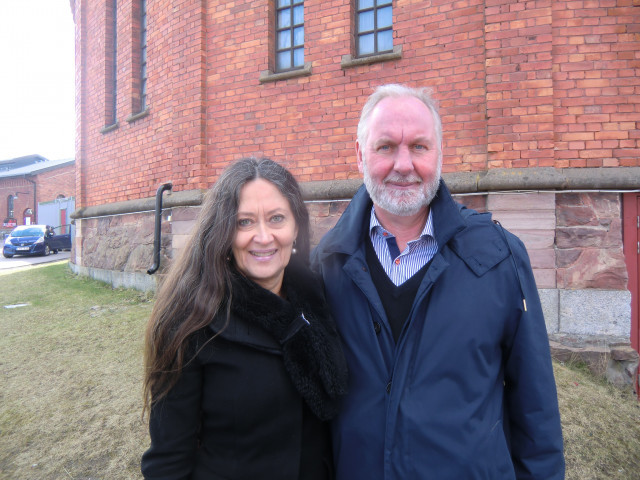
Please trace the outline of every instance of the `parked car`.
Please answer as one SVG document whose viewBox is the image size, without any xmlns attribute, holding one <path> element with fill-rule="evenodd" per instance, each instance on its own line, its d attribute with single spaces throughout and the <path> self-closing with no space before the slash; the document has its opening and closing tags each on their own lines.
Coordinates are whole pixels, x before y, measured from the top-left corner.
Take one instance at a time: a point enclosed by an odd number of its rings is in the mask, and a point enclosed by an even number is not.
<svg viewBox="0 0 640 480">
<path fill-rule="evenodd" d="M 26 225 L 16 227 L 4 241 L 3 254 L 4 258 L 10 258 L 16 255 L 48 255 L 51 253 L 56 253 L 61 250 L 71 250 L 71 237 L 70 233 L 60 234 L 56 234 L 53 227 L 46 225 Z"/>
</svg>

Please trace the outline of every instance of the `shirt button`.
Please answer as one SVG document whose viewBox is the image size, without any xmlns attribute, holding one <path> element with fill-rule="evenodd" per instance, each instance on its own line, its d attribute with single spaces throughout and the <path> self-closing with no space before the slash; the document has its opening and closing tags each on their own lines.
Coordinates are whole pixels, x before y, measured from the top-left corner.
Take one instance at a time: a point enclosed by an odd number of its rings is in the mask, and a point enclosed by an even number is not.
<svg viewBox="0 0 640 480">
<path fill-rule="evenodd" d="M 381 330 L 381 326 L 379 322 L 374 322 L 374 330 L 377 335 L 380 334 Z"/>
<path fill-rule="evenodd" d="M 400 264 L 400 260 L 398 257 L 395 261 L 395 264 L 398 265 Z"/>
</svg>

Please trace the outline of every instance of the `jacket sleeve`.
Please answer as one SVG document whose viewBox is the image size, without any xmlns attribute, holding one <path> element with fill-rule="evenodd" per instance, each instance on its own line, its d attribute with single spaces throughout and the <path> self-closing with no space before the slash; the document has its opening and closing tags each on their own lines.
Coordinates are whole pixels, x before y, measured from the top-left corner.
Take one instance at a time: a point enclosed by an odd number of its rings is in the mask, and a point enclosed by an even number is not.
<svg viewBox="0 0 640 480">
<path fill-rule="evenodd" d="M 179 380 L 167 395 L 153 406 L 150 413 L 149 428 L 151 443 L 150 448 L 143 454 L 141 462 L 141 470 L 145 479 L 152 480 L 174 480 L 189 479 L 194 466 L 199 434 L 202 388 L 203 367 L 196 358 L 183 368 Z"/>
<path fill-rule="evenodd" d="M 509 234 L 523 295 L 526 300 L 526 311 L 522 307 L 521 314 L 512 327 L 510 339 L 505 355 L 505 413 L 506 429 L 509 433 L 512 457 L 517 480 L 563 480 L 565 470 L 563 450 L 563 443 L 556 389 L 544 316 L 526 249 L 520 240 Z"/>
</svg>

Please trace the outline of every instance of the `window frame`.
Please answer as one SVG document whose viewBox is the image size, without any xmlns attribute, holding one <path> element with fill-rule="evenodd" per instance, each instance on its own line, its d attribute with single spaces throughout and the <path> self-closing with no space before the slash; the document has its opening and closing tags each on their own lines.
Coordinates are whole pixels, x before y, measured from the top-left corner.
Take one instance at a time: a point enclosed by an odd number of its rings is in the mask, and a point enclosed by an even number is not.
<svg viewBox="0 0 640 480">
<path fill-rule="evenodd" d="M 363 58 L 387 54 L 394 52 L 393 37 L 393 0 L 370 0 L 372 5 L 360 9 L 361 0 L 354 0 L 354 49 L 356 58 Z M 391 20 L 388 26 L 378 27 L 378 15 L 379 11 L 386 8 L 391 8 Z M 360 44 L 360 38 L 366 35 L 373 35 L 373 52 L 361 53 Z M 369 12 L 373 12 L 373 28 L 368 30 L 360 31 L 360 24 L 361 16 Z M 378 45 L 380 34 L 387 31 L 391 32 L 391 49 L 380 50 Z"/>
<path fill-rule="evenodd" d="M 132 20 L 133 18 L 131 47 L 132 69 L 133 74 L 131 80 L 131 114 L 126 120 L 130 123 L 145 117 L 149 114 L 148 93 L 148 64 L 147 60 L 148 48 L 148 0 L 137 0 L 132 2 Z"/>
<path fill-rule="evenodd" d="M 105 75 L 104 116 L 105 120 L 104 124 L 103 133 L 110 131 L 117 126 L 117 108 L 118 94 L 117 67 L 118 33 L 117 27 L 118 21 L 118 16 L 117 12 L 118 4 L 117 0 L 112 0 L 106 4 L 107 6 L 105 16 Z"/>
<path fill-rule="evenodd" d="M 305 35 L 304 31 L 305 27 L 304 16 L 304 0 L 274 0 L 274 71 L 276 74 L 299 70 L 305 68 L 304 56 L 305 44 Z M 290 44 L 288 47 L 279 48 L 279 38 L 281 33 L 286 31 L 290 32 L 289 40 Z M 279 55 L 285 52 L 290 52 L 289 58 L 290 66 L 285 68 L 279 68 Z M 279 26 L 280 12 L 286 10 L 290 10 L 289 17 L 289 25 L 284 27 Z M 297 7 L 302 7 L 303 14 L 301 23 L 295 23 L 294 9 Z M 299 28 L 303 28 L 303 39 L 302 44 L 295 44 L 295 30 Z M 302 62 L 295 64 L 295 52 L 302 49 Z M 283 5 L 279 5 L 282 1 Z"/>
</svg>

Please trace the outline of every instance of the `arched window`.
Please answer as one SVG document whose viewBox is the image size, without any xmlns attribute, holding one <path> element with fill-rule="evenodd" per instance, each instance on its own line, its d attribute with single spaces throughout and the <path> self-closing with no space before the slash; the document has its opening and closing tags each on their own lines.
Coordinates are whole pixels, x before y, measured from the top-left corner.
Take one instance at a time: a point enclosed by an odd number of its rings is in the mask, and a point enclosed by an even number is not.
<svg viewBox="0 0 640 480">
<path fill-rule="evenodd" d="M 14 195 L 10 194 L 7 199 L 7 217 L 10 218 L 14 218 Z"/>
<path fill-rule="evenodd" d="M 34 216 L 32 208 L 28 208 L 24 210 L 23 215 L 23 224 L 25 225 L 29 225 L 34 224 Z"/>
</svg>

